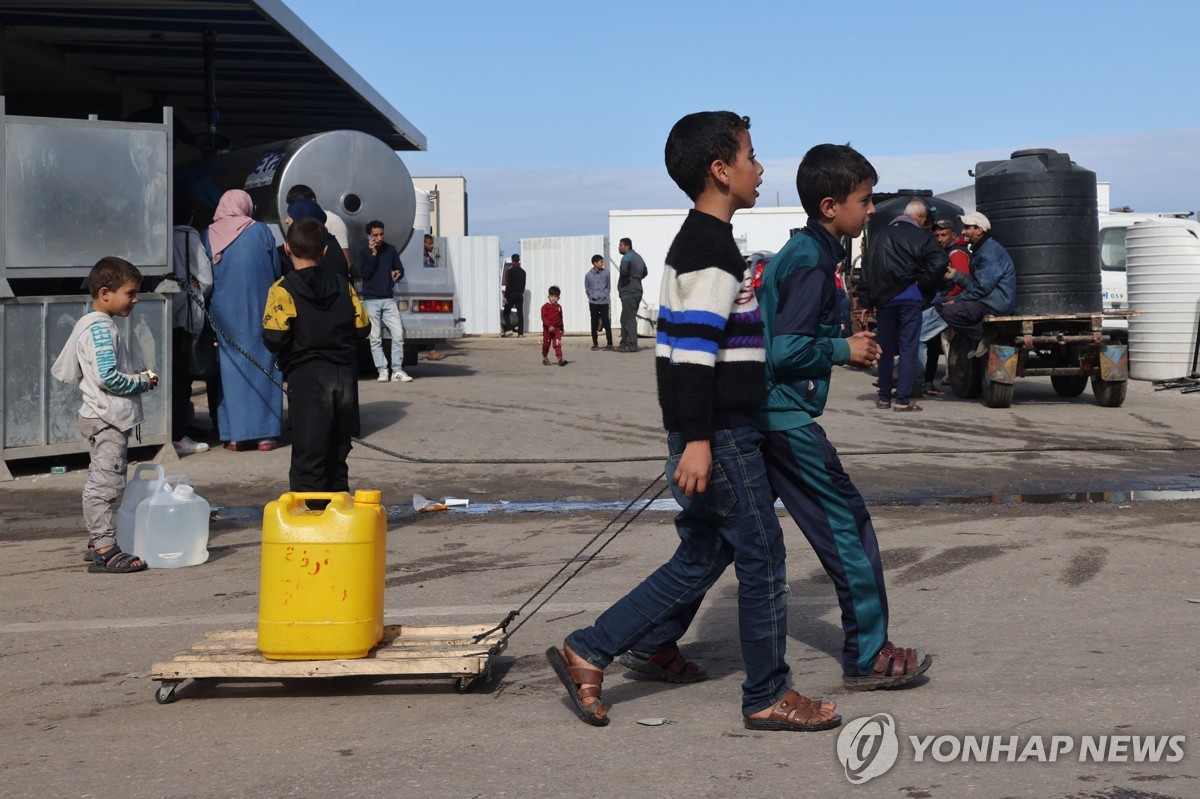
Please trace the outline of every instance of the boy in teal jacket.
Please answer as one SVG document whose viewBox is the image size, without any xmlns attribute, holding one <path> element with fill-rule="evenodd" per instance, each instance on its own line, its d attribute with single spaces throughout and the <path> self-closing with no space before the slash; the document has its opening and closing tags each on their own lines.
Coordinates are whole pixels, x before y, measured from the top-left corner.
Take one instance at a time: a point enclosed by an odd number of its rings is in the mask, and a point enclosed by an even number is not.
<svg viewBox="0 0 1200 799">
<path fill-rule="evenodd" d="M 798 168 L 797 187 L 809 221 L 768 264 L 757 292 L 764 323 L 768 396 L 753 421 L 764 436 L 764 451 L 770 484 L 816 552 L 837 590 L 845 636 L 843 652 L 844 686 L 855 691 L 888 688 L 909 682 L 929 668 L 933 660 L 916 649 L 897 648 L 887 639 L 888 609 L 878 542 L 864 500 L 842 468 L 835 449 L 816 420 L 825 408 L 833 366 L 848 364 L 867 368 L 875 363 L 881 351 L 872 333 L 862 332 L 843 339 L 836 315 L 835 267 L 846 255 L 840 239 L 859 236 L 874 209 L 871 198 L 877 175 L 868 160 L 847 145 L 821 144 L 809 150 Z"/>
</svg>

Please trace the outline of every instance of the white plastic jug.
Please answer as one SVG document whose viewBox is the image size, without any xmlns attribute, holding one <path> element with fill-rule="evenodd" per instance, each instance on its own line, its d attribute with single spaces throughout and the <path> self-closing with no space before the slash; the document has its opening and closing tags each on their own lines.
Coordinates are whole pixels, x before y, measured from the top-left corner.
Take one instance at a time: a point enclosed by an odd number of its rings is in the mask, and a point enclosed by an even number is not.
<svg viewBox="0 0 1200 799">
<path fill-rule="evenodd" d="M 122 503 L 117 514 L 116 534 L 117 544 L 121 550 L 131 554 L 140 555 L 134 548 L 136 513 L 137 507 L 161 488 L 166 480 L 162 466 L 155 464 L 138 464 L 126 487 Z"/>
<path fill-rule="evenodd" d="M 173 487 L 167 481 L 151 496 L 137 506 L 133 547 L 132 551 L 152 568 L 175 568 L 201 564 L 207 560 L 210 510 L 208 503 L 194 492 L 191 486 L 182 481 Z"/>
</svg>

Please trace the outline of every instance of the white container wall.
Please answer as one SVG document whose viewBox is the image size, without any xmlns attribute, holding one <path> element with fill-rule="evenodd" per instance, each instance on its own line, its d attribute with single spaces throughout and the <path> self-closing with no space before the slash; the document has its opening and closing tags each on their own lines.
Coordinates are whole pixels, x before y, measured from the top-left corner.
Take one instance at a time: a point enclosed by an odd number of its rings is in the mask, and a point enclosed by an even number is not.
<svg viewBox="0 0 1200 799">
<path fill-rule="evenodd" d="M 499 335 L 501 304 L 500 284 L 501 266 L 498 235 L 435 238 L 436 246 L 444 247 L 443 258 L 455 277 L 455 307 L 458 317 L 465 318 L 462 331 L 467 335 Z"/>
<path fill-rule="evenodd" d="M 561 289 L 565 331 L 569 334 L 588 334 L 590 321 L 588 302 L 584 288 L 584 276 L 591 267 L 591 257 L 596 254 L 608 257 L 607 243 L 604 236 L 590 236 L 533 238 L 521 239 L 521 262 L 526 274 L 526 330 L 536 335 L 542 331 L 540 309 L 546 301 L 549 287 L 556 284 Z M 616 294 L 617 280 L 614 267 L 610 261 L 612 293 L 610 304 L 610 316 L 615 326 L 619 324 L 619 301 Z"/>
<path fill-rule="evenodd" d="M 1135 223 L 1126 233 L 1128 303 L 1131 309 L 1141 311 L 1141 316 L 1129 319 L 1130 378 L 1142 380 L 1159 380 L 1187 376 L 1197 368 L 1192 361 L 1200 319 L 1200 223 L 1178 219 L 1157 219 Z"/>
<path fill-rule="evenodd" d="M 644 282 L 643 301 L 653 316 L 657 315 L 663 268 L 668 250 L 687 214 L 687 209 L 653 209 L 649 210 L 613 210 L 609 212 L 609 241 L 612 247 L 610 267 L 615 270 L 620 258 L 617 245 L 622 237 L 631 238 L 633 248 L 646 262 L 648 275 Z M 764 207 L 737 211 L 732 220 L 734 237 L 743 253 L 748 254 L 759 251 L 778 252 L 788 240 L 790 230 L 804 226 L 808 218 L 801 207 Z"/>
</svg>

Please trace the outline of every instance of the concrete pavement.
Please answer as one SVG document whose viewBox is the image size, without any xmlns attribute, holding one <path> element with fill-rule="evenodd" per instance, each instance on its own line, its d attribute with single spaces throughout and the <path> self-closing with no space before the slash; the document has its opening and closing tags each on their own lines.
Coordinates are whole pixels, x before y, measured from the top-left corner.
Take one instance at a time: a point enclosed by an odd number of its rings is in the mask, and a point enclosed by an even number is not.
<svg viewBox="0 0 1200 799">
<path fill-rule="evenodd" d="M 171 706 L 155 705 L 149 665 L 188 647 L 209 630 L 254 627 L 260 528 L 255 520 L 219 521 L 212 526 L 209 564 L 121 577 L 85 574 L 79 498 L 86 461 L 57 476 L 43 463 L 15 464 L 19 480 L 0 485 L 5 559 L 0 571 L 1 759 L 6 795 L 122 797 L 296 796 L 543 797 L 562 795 L 764 796 L 1038 797 L 1151 799 L 1196 796 L 1197 618 L 1197 502 L 1129 502 L 1129 490 L 1198 487 L 1197 396 L 1132 384 L 1123 409 L 1099 408 L 1089 396 L 1062 401 L 1041 378 L 1018 383 L 1014 407 L 1002 410 L 953 399 L 929 399 L 920 415 L 875 411 L 869 375 L 839 368 L 824 425 L 872 507 L 887 569 L 894 641 L 935 654 L 930 680 L 906 691 L 844 693 L 837 656 L 841 635 L 833 590 L 794 524 L 783 518 L 789 546 L 789 660 L 796 689 L 836 700 L 846 722 L 883 712 L 896 719 L 899 749 L 895 767 L 863 785 L 852 785 L 835 751 L 839 733 L 751 733 L 740 725 L 735 583 L 727 574 L 710 595 L 683 648 L 707 666 L 713 679 L 693 686 L 665 686 L 610 667 L 604 688 L 614 722 L 604 730 L 587 727 L 574 718 L 542 652 L 594 616 L 670 555 L 674 536 L 670 513 L 647 512 L 515 635 L 493 681 L 460 696 L 448 680 L 187 684 Z M 408 456 L 444 461 L 499 460 L 507 463 L 405 463 L 357 446 L 350 459 L 354 486 L 381 489 L 389 506 L 387 617 L 390 623 L 481 623 L 503 619 L 610 518 L 596 512 L 519 514 L 411 513 L 411 495 L 464 497 L 477 502 L 627 500 L 656 476 L 663 452 L 650 350 L 627 355 L 590 351 L 587 338 L 566 339 L 567 368 L 541 367 L 538 339 L 465 339 L 441 363 L 420 363 L 411 384 L 361 383 L 365 439 Z M 1045 737 L 1186 735 L 1182 762 L 1079 762 L 1078 749 L 1057 762 L 936 762 L 928 751 L 919 763 L 909 736 Z M 210 503 L 232 509 L 260 506 L 285 490 L 289 448 L 269 453 L 212 451 L 176 464 Z M 1091 503 L 1029 504 L 1016 496 L 1095 491 Z M 996 504 L 894 505 L 884 501 L 994 496 Z M 656 716 L 675 723 L 648 728 L 635 721 Z"/>
</svg>

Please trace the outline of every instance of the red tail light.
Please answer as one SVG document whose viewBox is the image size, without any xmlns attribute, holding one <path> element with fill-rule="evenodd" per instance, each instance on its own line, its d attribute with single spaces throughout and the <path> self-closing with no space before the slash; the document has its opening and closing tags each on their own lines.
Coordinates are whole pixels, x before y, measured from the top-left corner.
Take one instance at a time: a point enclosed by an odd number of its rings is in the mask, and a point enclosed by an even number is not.
<svg viewBox="0 0 1200 799">
<path fill-rule="evenodd" d="M 415 304 L 415 311 L 429 313 L 453 313 L 453 300 L 418 300 Z"/>
</svg>

